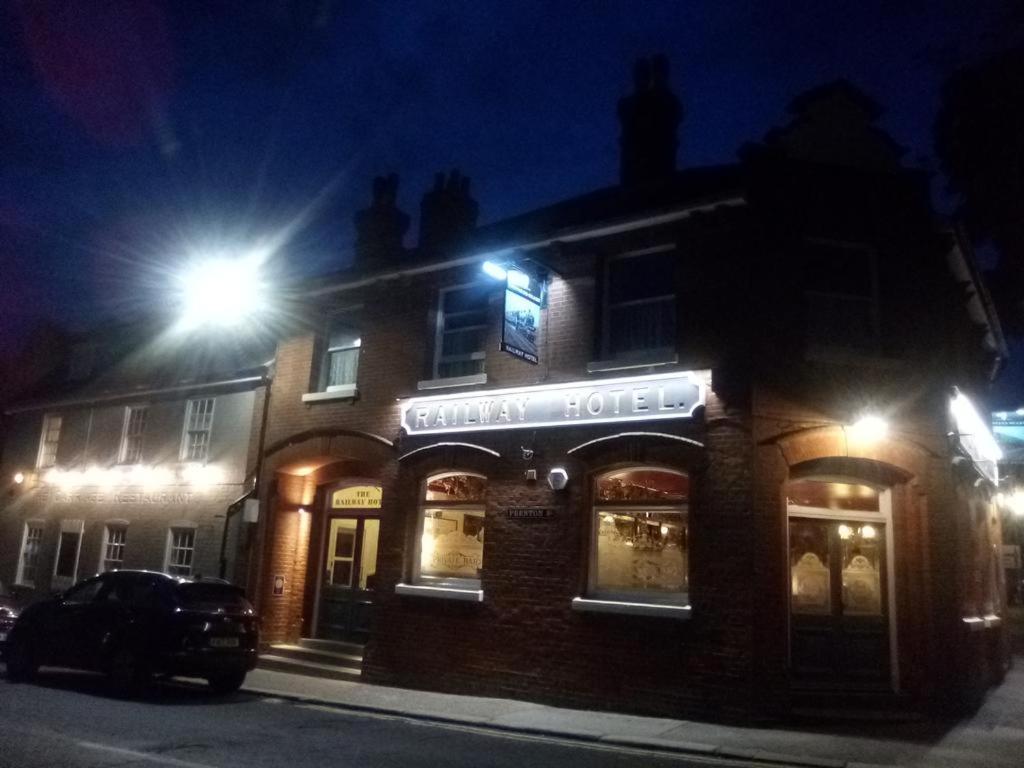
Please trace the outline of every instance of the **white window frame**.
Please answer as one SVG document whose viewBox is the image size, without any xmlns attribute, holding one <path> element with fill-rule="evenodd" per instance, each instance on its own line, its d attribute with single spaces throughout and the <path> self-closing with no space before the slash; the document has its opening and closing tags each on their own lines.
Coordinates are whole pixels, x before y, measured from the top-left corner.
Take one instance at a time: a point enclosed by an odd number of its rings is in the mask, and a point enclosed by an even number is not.
<svg viewBox="0 0 1024 768">
<path fill-rule="evenodd" d="M 204 464 L 209 460 L 210 450 L 212 442 L 212 431 L 214 422 L 216 401 L 215 397 L 190 398 L 186 403 L 185 416 L 181 443 L 180 458 L 181 462 L 192 462 Z M 207 436 L 205 445 L 204 456 L 200 458 L 190 456 L 191 433 L 205 432 Z M 192 429 L 191 425 L 197 403 L 205 403 L 210 402 L 209 412 L 202 415 L 209 420 L 204 429 Z"/>
<path fill-rule="evenodd" d="M 61 526 L 58 534 L 57 545 L 53 562 L 51 587 L 60 590 L 67 589 L 76 583 L 79 568 L 82 543 L 84 536 L 84 520 L 78 519 L 73 520 L 65 519 L 61 521 Z M 57 571 L 60 563 L 63 543 L 63 537 L 65 533 L 76 534 L 76 547 L 74 556 L 72 573 L 70 576 L 58 575 Z"/>
<path fill-rule="evenodd" d="M 122 520 L 109 521 L 104 525 L 98 570 L 101 573 L 116 569 L 123 568 L 124 557 L 127 541 L 128 521 Z M 120 558 L 116 560 L 110 558 L 111 547 L 119 547 Z M 121 541 L 111 541 L 114 533 L 121 533 Z M 117 563 L 112 568 L 109 563 Z"/>
<path fill-rule="evenodd" d="M 356 323 L 347 321 L 343 315 L 331 317 L 327 325 L 325 333 L 325 347 L 322 358 L 322 370 L 320 391 L 333 393 L 350 392 L 354 393 L 357 387 L 359 373 L 362 333 Z M 352 381 L 339 384 L 329 384 L 332 357 L 334 353 L 355 351 L 356 360 L 355 367 L 355 375 Z M 358 332 L 359 336 L 353 345 L 330 347 L 330 338 L 332 329 L 338 325 L 344 325 Z"/>
<path fill-rule="evenodd" d="M 692 474 L 686 470 L 658 465 L 630 465 L 604 470 L 595 474 L 592 481 L 591 500 L 589 506 L 589 546 L 586 596 L 576 597 L 572 602 L 573 609 L 579 611 L 632 615 L 659 616 L 684 620 L 689 619 L 691 611 L 689 585 L 689 573 L 687 573 L 687 589 L 678 593 L 671 599 L 661 596 L 669 593 L 610 593 L 598 589 L 598 521 L 601 514 L 618 512 L 629 513 L 653 509 L 661 511 L 678 512 L 687 527 L 687 567 L 689 570 L 691 553 L 690 503 L 658 503 L 628 504 L 602 503 L 597 499 L 595 490 L 599 478 L 608 474 L 621 471 L 652 471 L 665 472 L 686 477 L 692 481 Z"/>
<path fill-rule="evenodd" d="M 190 577 L 194 573 L 197 527 L 193 524 L 178 523 L 170 526 L 167 531 L 163 571 L 171 575 L 182 577 Z M 183 567 L 183 564 L 176 564 L 172 562 L 174 551 L 188 551 L 187 573 L 171 573 L 171 567 Z M 175 546 L 175 534 L 191 534 L 191 546 Z"/>
<path fill-rule="evenodd" d="M 48 413 L 44 415 L 36 464 L 38 469 L 44 469 L 56 466 L 61 433 L 63 429 L 63 415 L 58 413 Z M 49 440 L 51 425 L 56 421 L 55 436 L 54 440 Z M 47 448 L 52 444 L 52 452 Z"/>
<path fill-rule="evenodd" d="M 143 462 L 143 443 L 148 417 L 148 405 L 125 406 L 119 455 L 119 463 L 126 464 L 137 464 Z M 138 439 L 136 455 L 130 456 L 131 440 Z M 137 414 L 141 414 L 140 418 L 133 423 L 133 417 Z"/>
<path fill-rule="evenodd" d="M 449 508 L 462 512 L 478 512 L 483 514 L 486 533 L 486 501 L 472 502 L 426 501 L 427 487 L 430 478 L 440 475 L 467 475 L 482 478 L 489 484 L 490 480 L 487 476 L 479 472 L 454 468 L 446 468 L 429 473 L 420 484 L 420 495 L 417 511 L 416 531 L 410 583 L 400 583 L 395 586 L 395 593 L 400 594 L 475 602 L 483 602 L 482 580 L 478 579 L 446 578 L 424 579 L 421 574 L 421 550 L 426 509 Z M 481 561 L 481 570 L 485 565 Z"/>
<path fill-rule="evenodd" d="M 481 370 L 473 374 L 453 378 L 465 378 L 469 376 L 479 376 L 485 372 L 486 350 L 486 333 L 490 326 L 489 309 L 490 305 L 489 292 L 485 312 L 488 316 L 483 325 L 468 326 L 458 329 L 454 332 L 462 332 L 470 330 L 484 330 L 484 341 L 480 350 L 474 352 L 456 355 L 444 355 L 443 351 L 445 335 L 454 331 L 446 331 L 446 318 L 450 315 L 444 310 L 446 294 L 469 288 L 481 288 L 486 291 L 485 284 L 478 282 L 468 282 L 462 284 L 444 287 L 439 290 L 436 316 L 435 339 L 435 348 L 432 372 L 435 380 L 454 377 L 442 377 L 440 371 L 442 364 L 449 363 L 471 361 L 481 361 Z M 456 315 L 461 313 L 449 313 Z"/>
<path fill-rule="evenodd" d="M 45 522 L 40 520 L 29 520 L 24 523 L 22 539 L 20 548 L 15 581 L 16 584 L 36 588 L 39 573 L 42 544 L 46 529 Z M 28 547 L 31 538 L 33 546 L 32 578 L 26 578 L 26 555 L 29 554 Z M 38 536 L 29 536 L 32 531 L 38 531 Z"/>
</svg>

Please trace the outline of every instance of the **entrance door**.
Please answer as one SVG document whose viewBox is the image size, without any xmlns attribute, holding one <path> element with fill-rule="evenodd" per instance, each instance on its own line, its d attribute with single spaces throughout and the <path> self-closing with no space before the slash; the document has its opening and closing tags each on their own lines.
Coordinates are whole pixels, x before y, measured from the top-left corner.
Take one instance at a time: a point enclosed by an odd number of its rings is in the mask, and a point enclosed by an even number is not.
<svg viewBox="0 0 1024 768">
<path fill-rule="evenodd" d="M 325 552 L 316 634 L 317 638 L 365 643 L 369 636 L 373 589 L 375 577 L 380 520 L 374 517 L 333 517 L 328 520 Z"/>
<path fill-rule="evenodd" d="M 789 516 L 789 552 L 791 575 L 791 661 L 794 674 L 801 681 L 869 688 L 889 687 L 890 678 L 887 532 L 885 522 L 850 519 L 824 519 L 795 517 Z"/>
</svg>

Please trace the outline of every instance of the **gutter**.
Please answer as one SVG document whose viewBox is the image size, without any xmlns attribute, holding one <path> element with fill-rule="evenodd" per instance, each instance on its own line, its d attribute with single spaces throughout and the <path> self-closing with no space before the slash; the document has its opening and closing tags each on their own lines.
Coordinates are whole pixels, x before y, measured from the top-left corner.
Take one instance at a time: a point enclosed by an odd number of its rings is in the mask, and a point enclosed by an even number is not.
<svg viewBox="0 0 1024 768">
<path fill-rule="evenodd" d="M 736 196 L 709 203 L 694 205 L 668 212 L 575 231 L 522 244 L 516 244 L 476 251 L 471 254 L 440 262 L 386 272 L 352 281 L 314 289 L 299 295 L 310 297 L 319 296 L 362 288 L 381 282 L 469 265 L 484 260 L 493 255 L 510 251 L 526 251 L 540 249 L 557 243 L 574 242 L 646 228 L 684 219 L 696 213 L 707 212 L 722 207 L 737 207 L 747 204 L 743 196 Z"/>
<path fill-rule="evenodd" d="M 954 244 L 947 256 L 950 268 L 956 280 L 969 284 L 972 290 L 967 303 L 968 314 L 974 322 L 984 326 L 986 330 L 985 343 L 995 355 L 989 374 L 990 382 L 995 379 L 1009 355 L 1008 348 L 994 304 L 982 278 L 968 240 L 961 227 L 955 226 L 952 230 Z"/>
<path fill-rule="evenodd" d="M 196 392 L 211 389 L 247 385 L 257 386 L 268 382 L 267 375 L 260 375 L 219 381 L 184 385 L 103 395 L 70 398 L 59 400 L 29 402 L 8 408 L 3 412 L 8 415 L 43 409 L 104 403 L 186 392 Z"/>
</svg>

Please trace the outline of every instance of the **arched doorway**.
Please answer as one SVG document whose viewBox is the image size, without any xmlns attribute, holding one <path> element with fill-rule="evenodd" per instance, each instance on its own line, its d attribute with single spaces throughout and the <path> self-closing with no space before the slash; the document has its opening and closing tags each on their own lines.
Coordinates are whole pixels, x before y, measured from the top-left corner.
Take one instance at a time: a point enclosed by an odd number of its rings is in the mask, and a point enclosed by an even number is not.
<svg viewBox="0 0 1024 768">
<path fill-rule="evenodd" d="M 855 477 L 811 476 L 790 480 L 786 487 L 787 534 L 790 582 L 790 662 L 795 682 L 852 688 L 895 690 L 898 679 L 896 672 L 896 635 L 891 490 Z"/>
</svg>

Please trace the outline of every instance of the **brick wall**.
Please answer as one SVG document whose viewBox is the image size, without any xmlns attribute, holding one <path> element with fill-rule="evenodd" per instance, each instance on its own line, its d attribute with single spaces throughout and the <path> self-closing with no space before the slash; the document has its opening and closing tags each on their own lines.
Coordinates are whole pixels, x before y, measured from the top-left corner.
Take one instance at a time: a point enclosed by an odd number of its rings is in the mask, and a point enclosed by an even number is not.
<svg viewBox="0 0 1024 768">
<path fill-rule="evenodd" d="M 490 304 L 490 327 L 483 389 L 587 378 L 586 363 L 598 357 L 603 257 L 670 241 L 681 242 L 679 367 L 714 369 L 708 405 L 693 421 L 660 422 L 656 431 L 696 440 L 700 448 L 669 439 L 623 437 L 569 453 L 570 448 L 633 426 L 553 428 L 455 435 L 449 440 L 475 443 L 501 456 L 400 434 L 398 399 L 417 395 L 416 382 L 431 375 L 438 289 L 478 278 L 476 265 L 388 280 L 316 305 L 318 321 L 336 306 L 347 306 L 363 331 L 357 399 L 303 404 L 320 362 L 314 328 L 296 333 L 279 346 L 263 497 L 269 500 L 258 543 L 262 569 L 256 576 L 266 640 L 291 639 L 310 631 L 325 486 L 348 475 L 375 478 L 383 487 L 375 617 L 363 671 L 370 681 L 452 692 L 520 696 L 556 703 L 671 715 L 708 714 L 742 717 L 785 710 L 791 704 L 786 482 L 817 467 L 891 488 L 900 686 L 919 703 L 957 695 L 986 672 L 946 675 L 949 647 L 956 648 L 971 671 L 1000 657 L 962 638 L 957 577 L 964 565 L 947 434 L 947 388 L 956 371 L 932 365 L 931 357 L 948 348 L 945 337 L 897 359 L 822 360 L 805 358 L 790 273 L 771 262 L 786 251 L 765 244 L 761 262 L 736 256 L 751 245 L 735 222 L 711 215 L 694 222 L 549 249 L 543 256 L 555 269 L 539 336 L 542 364 L 533 366 L 498 351 L 502 297 L 497 285 Z M 592 518 L 591 481 L 597 471 L 630 464 L 657 464 L 691 473 L 691 618 L 687 620 L 574 612 L 571 600 L 586 593 Z M 472 470 L 488 477 L 481 604 L 395 594 L 395 584 L 411 579 L 423 479 L 434 471 Z M 878 445 L 859 439 L 845 428 L 867 404 L 886 404 L 893 426 L 892 438 Z M 554 506 L 557 514 L 545 520 L 508 520 L 503 511 L 509 506 Z M 295 508 L 310 502 L 310 539 L 304 563 Z M 565 492 L 552 492 L 543 480 L 554 465 L 564 466 L 572 477 Z M 267 594 L 276 572 L 294 574 L 280 599 Z M 323 467 L 313 479 L 294 474 L 309 461 Z M 526 468 L 537 469 L 538 483 L 524 480 Z"/>
</svg>

